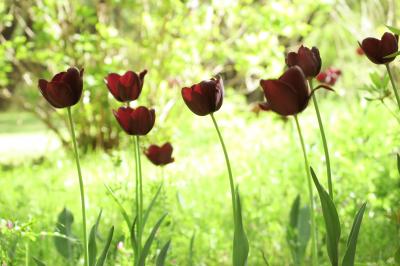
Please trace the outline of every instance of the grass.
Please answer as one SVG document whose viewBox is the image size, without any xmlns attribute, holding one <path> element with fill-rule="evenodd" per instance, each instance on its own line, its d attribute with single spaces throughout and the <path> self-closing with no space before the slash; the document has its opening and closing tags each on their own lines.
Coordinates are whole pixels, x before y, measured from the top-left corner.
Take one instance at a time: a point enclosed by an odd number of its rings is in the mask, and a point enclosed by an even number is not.
<svg viewBox="0 0 400 266">
<path fill-rule="evenodd" d="M 326 99 L 321 96 L 320 105 L 331 153 L 335 199 L 342 225 L 341 249 L 346 243 L 352 221 L 357 210 L 365 200 L 368 204 L 360 234 L 356 257 L 357 265 L 394 265 L 393 258 L 398 240 L 397 223 L 388 216 L 399 211 L 399 179 L 394 158 L 400 143 L 398 135 L 399 126 L 383 106 L 373 102 L 366 105 L 361 100 L 357 103 L 347 104 L 334 95 Z M 290 207 L 298 192 L 302 197 L 302 203 L 307 203 L 306 177 L 300 148 L 292 119 L 285 121 L 271 113 L 252 114 L 240 98 L 228 97 L 222 108 L 216 115 L 230 155 L 234 175 L 239 184 L 243 202 L 244 223 L 249 237 L 250 249 L 249 265 L 263 265 L 262 252 L 266 255 L 271 265 L 290 265 L 291 257 L 285 237 Z M 196 117 L 181 105 L 176 105 L 173 116 L 180 121 L 170 128 L 176 162 L 165 168 L 164 190 L 148 225 L 153 225 L 161 213 L 168 212 L 168 216 L 157 236 L 155 248 L 159 249 L 171 237 L 172 243 L 167 265 L 188 265 L 190 241 L 195 232 L 193 261 L 197 265 L 230 265 L 232 229 L 229 185 L 223 155 L 210 117 Z M 8 143 L 11 138 L 15 138 L 13 144 L 2 149 L 2 165 L 0 172 L 1 195 L 0 200 L 1 218 L 21 224 L 31 221 L 29 228 L 34 233 L 53 232 L 58 214 L 66 206 L 76 215 L 72 230 L 80 237 L 80 214 L 78 181 L 72 154 L 49 144 L 48 138 L 55 140 L 33 117 L 27 114 L 5 113 L 0 116 L 0 144 Z M 128 210 L 132 209 L 134 194 L 134 163 L 133 150 L 130 145 L 121 145 L 121 149 L 109 153 L 91 152 L 81 158 L 87 196 L 88 225 L 92 225 L 98 212 L 103 208 L 103 216 L 100 227 L 102 238 L 112 224 L 116 226 L 111 255 L 112 265 L 131 265 L 130 247 L 126 242 L 123 248 L 117 249 L 117 243 L 125 241 L 128 231 L 112 199 L 107 194 L 103 184 L 111 186 Z M 315 115 L 311 107 L 299 117 L 303 128 L 311 164 L 316 171 L 322 184 L 327 187 L 323 150 Z M 50 265 L 62 265 L 66 262 L 58 255 L 51 237 L 38 236 L 29 241 L 31 255 L 40 258 Z M 144 158 L 143 170 L 146 205 L 161 182 L 161 173 Z M 317 208 L 321 265 L 329 265 L 324 244 L 324 226 L 319 201 L 314 192 Z M 16 265 L 20 265 L 25 255 L 25 243 L 29 234 L 24 234 L 16 249 Z M 17 163 L 10 164 L 9 158 L 21 158 Z M 3 236 L 2 244 L 9 244 L 11 240 Z M 40 143 L 40 153 L 33 143 Z M 150 226 L 144 231 L 149 234 Z M 21 118 L 21 124 L 14 124 Z"/>
</svg>

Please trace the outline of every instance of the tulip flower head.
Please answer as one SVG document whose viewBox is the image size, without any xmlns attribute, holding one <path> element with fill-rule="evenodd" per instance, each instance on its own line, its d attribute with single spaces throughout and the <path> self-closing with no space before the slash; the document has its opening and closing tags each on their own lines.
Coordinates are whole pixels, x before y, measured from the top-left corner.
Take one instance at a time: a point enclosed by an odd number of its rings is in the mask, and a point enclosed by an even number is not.
<svg viewBox="0 0 400 266">
<path fill-rule="evenodd" d="M 79 72 L 78 68 L 72 67 L 65 72 L 61 72 L 57 74 L 53 77 L 51 81 L 47 81 L 43 79 L 39 79 L 38 86 L 42 95 L 53 107 L 58 108 L 63 108 L 72 106 L 76 104 L 80 99 L 82 94 L 83 86 L 83 82 L 82 78 L 84 70 L 82 68 Z"/>
<path fill-rule="evenodd" d="M 380 40 L 375 38 L 370 37 L 363 40 L 361 44 L 359 43 L 360 47 L 361 47 L 365 54 L 373 63 L 378 64 L 386 64 L 392 62 L 396 57 L 385 58 L 385 57 L 398 51 L 398 40 L 399 36 L 388 32 L 385 32 L 382 36 Z"/>
<path fill-rule="evenodd" d="M 315 46 L 310 49 L 302 45 L 298 50 L 298 52 L 292 52 L 288 53 L 286 60 L 287 67 L 299 66 L 302 70 L 306 78 L 309 79 L 313 78 L 318 75 L 321 69 L 321 60 L 320 56 L 319 51 Z"/>
<path fill-rule="evenodd" d="M 290 68 L 278 79 L 261 80 L 260 84 L 263 89 L 267 102 L 260 104 L 261 109 L 268 111 L 272 111 L 283 116 L 295 115 L 303 111 L 307 106 L 311 96 L 314 91 L 322 87 L 331 90 L 328 86 L 321 85 L 311 91 L 308 86 L 307 81 L 301 68 L 296 66 Z"/>
<path fill-rule="evenodd" d="M 155 123 L 155 113 L 154 109 L 149 109 L 143 106 L 141 106 L 134 109 L 129 107 L 120 107 L 117 111 L 113 111 L 115 117 L 122 128 L 128 135 L 134 135 L 138 136 L 143 135 L 147 135 L 153 127 Z"/>
<path fill-rule="evenodd" d="M 145 154 L 150 161 L 157 166 L 163 166 L 168 164 L 174 162 L 174 158 L 172 158 L 173 146 L 168 142 L 161 146 L 153 145 L 152 145 L 148 147 L 148 148 L 145 152 Z"/>
<path fill-rule="evenodd" d="M 132 71 L 127 71 L 124 75 L 120 75 L 115 73 L 111 73 L 106 77 L 105 82 L 109 90 L 116 100 L 122 102 L 127 102 L 136 100 L 139 96 L 142 90 L 144 82 L 144 78 L 148 70 L 144 70 L 138 74 Z"/>
<path fill-rule="evenodd" d="M 224 90 L 223 82 L 220 77 L 216 77 L 209 80 L 201 81 L 200 83 L 192 85 L 191 87 L 185 87 L 181 89 L 182 96 L 186 104 L 191 111 L 197 115 L 204 116 L 212 113 L 217 111 L 221 108 L 223 100 Z"/>
<path fill-rule="evenodd" d="M 335 84 L 342 73 L 340 69 L 336 69 L 336 68 L 331 67 L 317 75 L 316 79 L 321 83 L 323 83 L 327 84 L 331 86 L 335 85 Z"/>
</svg>

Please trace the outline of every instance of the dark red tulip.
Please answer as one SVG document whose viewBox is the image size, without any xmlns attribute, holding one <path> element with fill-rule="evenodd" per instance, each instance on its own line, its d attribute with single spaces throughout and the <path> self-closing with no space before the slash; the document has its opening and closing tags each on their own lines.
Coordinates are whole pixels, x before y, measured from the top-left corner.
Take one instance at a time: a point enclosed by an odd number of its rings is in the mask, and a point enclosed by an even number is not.
<svg viewBox="0 0 400 266">
<path fill-rule="evenodd" d="M 141 92 L 143 86 L 144 80 L 147 70 L 144 70 L 138 74 L 132 71 L 127 71 L 124 75 L 120 75 L 115 73 L 111 73 L 106 77 L 105 81 L 108 88 L 111 93 L 115 98 L 117 100 L 121 102 L 127 102 L 136 100 L 139 96 Z"/>
<path fill-rule="evenodd" d="M 82 68 L 80 71 L 74 67 L 69 69 L 65 72 L 61 72 L 55 75 L 49 82 L 41 78 L 38 83 L 39 88 L 43 96 L 50 104 L 56 108 L 62 108 L 69 107 L 74 105 L 80 100 L 82 93 L 83 87 L 83 83 L 82 78 L 84 70 Z"/>
<path fill-rule="evenodd" d="M 173 146 L 168 142 L 161 146 L 153 145 L 149 146 L 147 150 L 146 149 L 145 154 L 150 161 L 154 164 L 158 166 L 163 166 L 170 163 L 174 162 L 174 158 L 172 158 Z"/>
<path fill-rule="evenodd" d="M 315 46 L 310 49 L 302 45 L 298 50 L 298 52 L 292 52 L 288 53 L 286 60 L 287 67 L 298 66 L 302 69 L 304 74 L 307 79 L 317 76 L 321 69 L 321 60 L 320 56 L 319 51 Z"/>
<path fill-rule="evenodd" d="M 212 113 L 220 109 L 222 105 L 224 92 L 223 80 L 219 77 L 208 80 L 203 81 L 190 87 L 184 87 L 181 92 L 184 100 L 186 104 L 192 112 L 200 116 L 204 116 Z"/>
<path fill-rule="evenodd" d="M 143 106 L 140 106 L 135 109 L 128 107 L 120 107 L 116 112 L 114 109 L 113 113 L 120 125 L 127 134 L 132 135 L 144 135 L 148 134 L 153 127 L 155 122 L 155 113 L 154 109 L 149 109 Z"/>
<path fill-rule="evenodd" d="M 319 82 L 327 84 L 331 86 L 335 85 L 342 72 L 341 71 L 341 70 L 331 67 L 326 70 L 320 73 L 316 78 Z"/>
<path fill-rule="evenodd" d="M 365 54 L 373 63 L 378 64 L 386 64 L 393 61 L 396 57 L 386 58 L 385 57 L 398 51 L 398 35 L 395 35 L 388 32 L 385 32 L 382 36 L 380 40 L 375 38 L 370 37 L 363 40 L 361 44 L 359 43 L 360 47 L 361 47 Z"/>
<path fill-rule="evenodd" d="M 284 116 L 293 115 L 300 113 L 307 107 L 311 93 L 303 72 L 299 66 L 290 67 L 279 79 L 260 80 L 260 84 L 264 91 L 267 102 L 259 105 L 264 110 L 270 110 Z"/>
</svg>

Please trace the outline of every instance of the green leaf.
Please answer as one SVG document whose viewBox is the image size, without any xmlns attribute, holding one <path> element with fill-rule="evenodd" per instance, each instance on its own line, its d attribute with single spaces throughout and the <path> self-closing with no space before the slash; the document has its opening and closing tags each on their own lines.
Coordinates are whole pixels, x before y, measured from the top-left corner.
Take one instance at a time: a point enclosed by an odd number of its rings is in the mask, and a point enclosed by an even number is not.
<svg viewBox="0 0 400 266">
<path fill-rule="evenodd" d="M 236 209 L 235 226 L 233 246 L 233 265 L 236 266 L 242 266 L 247 265 L 247 261 L 249 249 L 249 245 L 247 237 L 243 227 L 241 208 L 241 204 L 239 192 L 238 188 L 236 188 L 236 197 L 235 195 L 236 201 Z"/>
<path fill-rule="evenodd" d="M 161 183 L 155 194 L 152 199 L 148 207 L 145 212 L 143 220 L 142 230 L 142 232 L 148 219 L 150 213 L 159 195 L 163 185 L 163 183 Z"/>
<path fill-rule="evenodd" d="M 399 35 L 400 35 L 400 29 L 392 26 L 387 25 L 386 27 L 393 33 Z"/>
<path fill-rule="evenodd" d="M 397 166 L 399 174 L 400 174 L 400 156 L 398 153 L 397 155 Z"/>
<path fill-rule="evenodd" d="M 34 257 L 33 258 L 33 259 L 35 262 L 37 266 L 46 266 L 46 264 L 40 260 Z"/>
<path fill-rule="evenodd" d="M 156 233 L 165 217 L 168 215 L 166 214 L 164 214 L 158 221 L 156 224 L 153 228 L 147 240 L 146 241 L 141 254 L 138 265 L 141 266 L 145 266 L 145 262 L 147 257 L 150 250 L 151 245 L 154 239 Z"/>
<path fill-rule="evenodd" d="M 294 265 L 301 265 L 302 261 L 304 257 L 307 245 L 310 238 L 311 229 L 310 226 L 310 210 L 308 206 L 300 208 L 300 196 L 297 196 L 292 205 L 290 213 L 290 218 L 289 225 L 287 231 L 287 241 L 290 248 L 293 259 Z"/>
<path fill-rule="evenodd" d="M 76 247 L 71 239 L 75 238 L 72 233 L 72 224 L 74 220 L 73 214 L 66 207 L 58 214 L 58 219 L 56 225 L 55 231 L 66 237 L 62 237 L 54 236 L 54 242 L 57 250 L 62 256 L 70 261 L 74 260 L 74 251 Z"/>
<path fill-rule="evenodd" d="M 195 265 L 194 264 L 193 262 L 194 260 L 194 244 L 195 236 L 195 232 L 193 232 L 190 242 L 189 249 L 189 261 L 188 265 L 191 266 Z"/>
<path fill-rule="evenodd" d="M 400 264 L 400 247 L 399 247 L 396 252 L 394 256 L 395 262 L 398 264 Z"/>
<path fill-rule="evenodd" d="M 160 252 L 160 253 L 157 258 L 156 262 L 156 266 L 163 266 L 165 265 L 165 261 L 169 247 L 170 246 L 171 240 L 169 240 L 163 247 Z"/>
<path fill-rule="evenodd" d="M 354 266 L 354 263 L 356 248 L 358 236 L 364 213 L 366 207 L 366 203 L 364 203 L 356 215 L 355 219 L 354 220 L 352 228 L 348 239 L 346 252 L 343 259 L 342 264 L 342 266 Z"/>
<path fill-rule="evenodd" d="M 339 264 L 338 245 L 340 237 L 341 231 L 339 219 L 337 211 L 335 206 L 332 200 L 329 195 L 319 182 L 312 167 L 310 167 L 312 178 L 317 189 L 320 199 L 326 228 L 327 240 L 327 249 L 328 253 L 332 266 L 338 266 Z"/>
<path fill-rule="evenodd" d="M 135 218 L 133 222 L 131 227 L 130 228 L 130 236 L 131 244 L 135 254 L 135 258 L 137 258 L 138 250 L 138 245 L 136 235 L 136 229 L 135 231 L 137 224 L 137 216 L 135 216 Z"/>
<path fill-rule="evenodd" d="M 101 218 L 102 212 L 101 210 L 100 212 L 97 219 L 95 224 L 92 226 L 89 237 L 88 248 L 89 262 L 89 266 L 94 266 L 96 262 L 97 250 L 96 242 L 96 238 L 99 222 Z"/>
<path fill-rule="evenodd" d="M 109 249 L 113 236 L 114 230 L 114 226 L 112 226 L 109 232 L 106 243 L 103 249 L 102 253 L 98 259 L 96 266 L 103 266 L 106 260 Z"/>
<path fill-rule="evenodd" d="M 114 193 L 110 187 L 105 184 L 104 185 L 111 196 L 117 205 L 124 219 L 126 224 L 127 224 L 128 228 L 131 228 L 131 224 L 132 224 L 130 220 L 129 216 L 127 212 L 119 200 Z"/>
<path fill-rule="evenodd" d="M 386 56 L 384 56 L 385 59 L 390 58 L 397 57 L 395 56 L 400 55 L 400 51 L 396 51 L 398 52 L 395 52 Z"/>
</svg>

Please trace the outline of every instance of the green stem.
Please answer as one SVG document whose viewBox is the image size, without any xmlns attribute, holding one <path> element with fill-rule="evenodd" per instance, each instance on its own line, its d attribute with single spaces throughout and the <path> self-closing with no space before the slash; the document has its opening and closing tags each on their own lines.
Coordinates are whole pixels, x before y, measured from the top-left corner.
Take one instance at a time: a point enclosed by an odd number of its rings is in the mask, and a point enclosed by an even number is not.
<svg viewBox="0 0 400 266">
<path fill-rule="evenodd" d="M 299 122 L 297 117 L 296 115 L 294 116 L 298 132 L 303 154 L 305 167 L 307 175 L 307 180 L 309 193 L 309 197 L 311 213 L 311 224 L 312 246 L 312 259 L 313 263 L 312 265 L 316 266 L 318 265 L 317 242 L 316 236 L 315 217 L 314 210 L 313 193 L 311 180 L 311 176 L 307 155 L 304 140 Z"/>
<path fill-rule="evenodd" d="M 392 73 L 390 68 L 389 63 L 387 64 L 385 64 L 392 86 L 396 99 L 399 109 L 400 111 L 400 97 L 395 84 Z"/>
<path fill-rule="evenodd" d="M 236 210 L 235 195 L 235 191 L 233 177 L 230 163 L 226 147 L 221 133 L 219 129 L 218 125 L 214 116 L 213 113 L 210 113 L 211 117 L 216 130 L 218 134 L 219 139 L 224 153 L 226 163 L 228 171 L 229 177 L 230 186 L 232 203 L 233 212 L 234 222 L 235 224 L 236 218 L 235 220 L 236 214 Z"/>
<path fill-rule="evenodd" d="M 86 218 L 85 203 L 84 186 L 83 181 L 80 164 L 79 156 L 76 139 L 74 127 L 71 112 L 71 107 L 67 108 L 70 125 L 71 135 L 72 137 L 75 156 L 77 170 L 79 179 L 80 193 L 81 202 L 81 206 L 83 225 L 83 235 L 84 257 L 84 265 L 88 266 L 88 248 L 87 244 L 86 223 Z"/>
<path fill-rule="evenodd" d="M 140 202 L 139 195 L 139 185 L 138 174 L 137 159 L 137 155 L 136 146 L 137 146 L 135 137 L 132 137 L 133 143 L 135 162 L 135 201 L 136 209 L 135 207 L 136 217 L 136 234 L 138 237 L 140 229 L 139 222 L 140 224 L 139 205 L 139 200 Z M 139 260 L 138 247 L 138 242 L 136 243 L 132 243 L 132 247 L 135 255 L 134 258 L 134 265 L 138 265 L 137 264 Z M 135 230 L 135 228 L 131 228 L 131 230 Z"/>
<path fill-rule="evenodd" d="M 326 166 L 327 170 L 328 188 L 331 199 L 333 199 L 333 191 L 332 180 L 331 169 L 329 152 L 326 137 L 324 128 L 323 124 L 318 105 L 317 99 L 315 93 L 312 96 L 313 101 L 318 121 L 320 131 L 322 139 L 325 156 Z M 312 81 L 310 81 L 309 84 L 311 91 L 312 89 Z"/>
<path fill-rule="evenodd" d="M 139 136 L 135 136 L 136 156 L 136 165 L 137 171 L 136 171 L 138 183 L 139 191 L 139 199 L 138 220 L 138 229 L 139 227 L 138 236 L 138 258 L 140 258 L 141 254 L 142 245 L 142 241 L 143 221 L 143 195 L 142 176 L 141 163 L 139 141 Z"/>
</svg>

